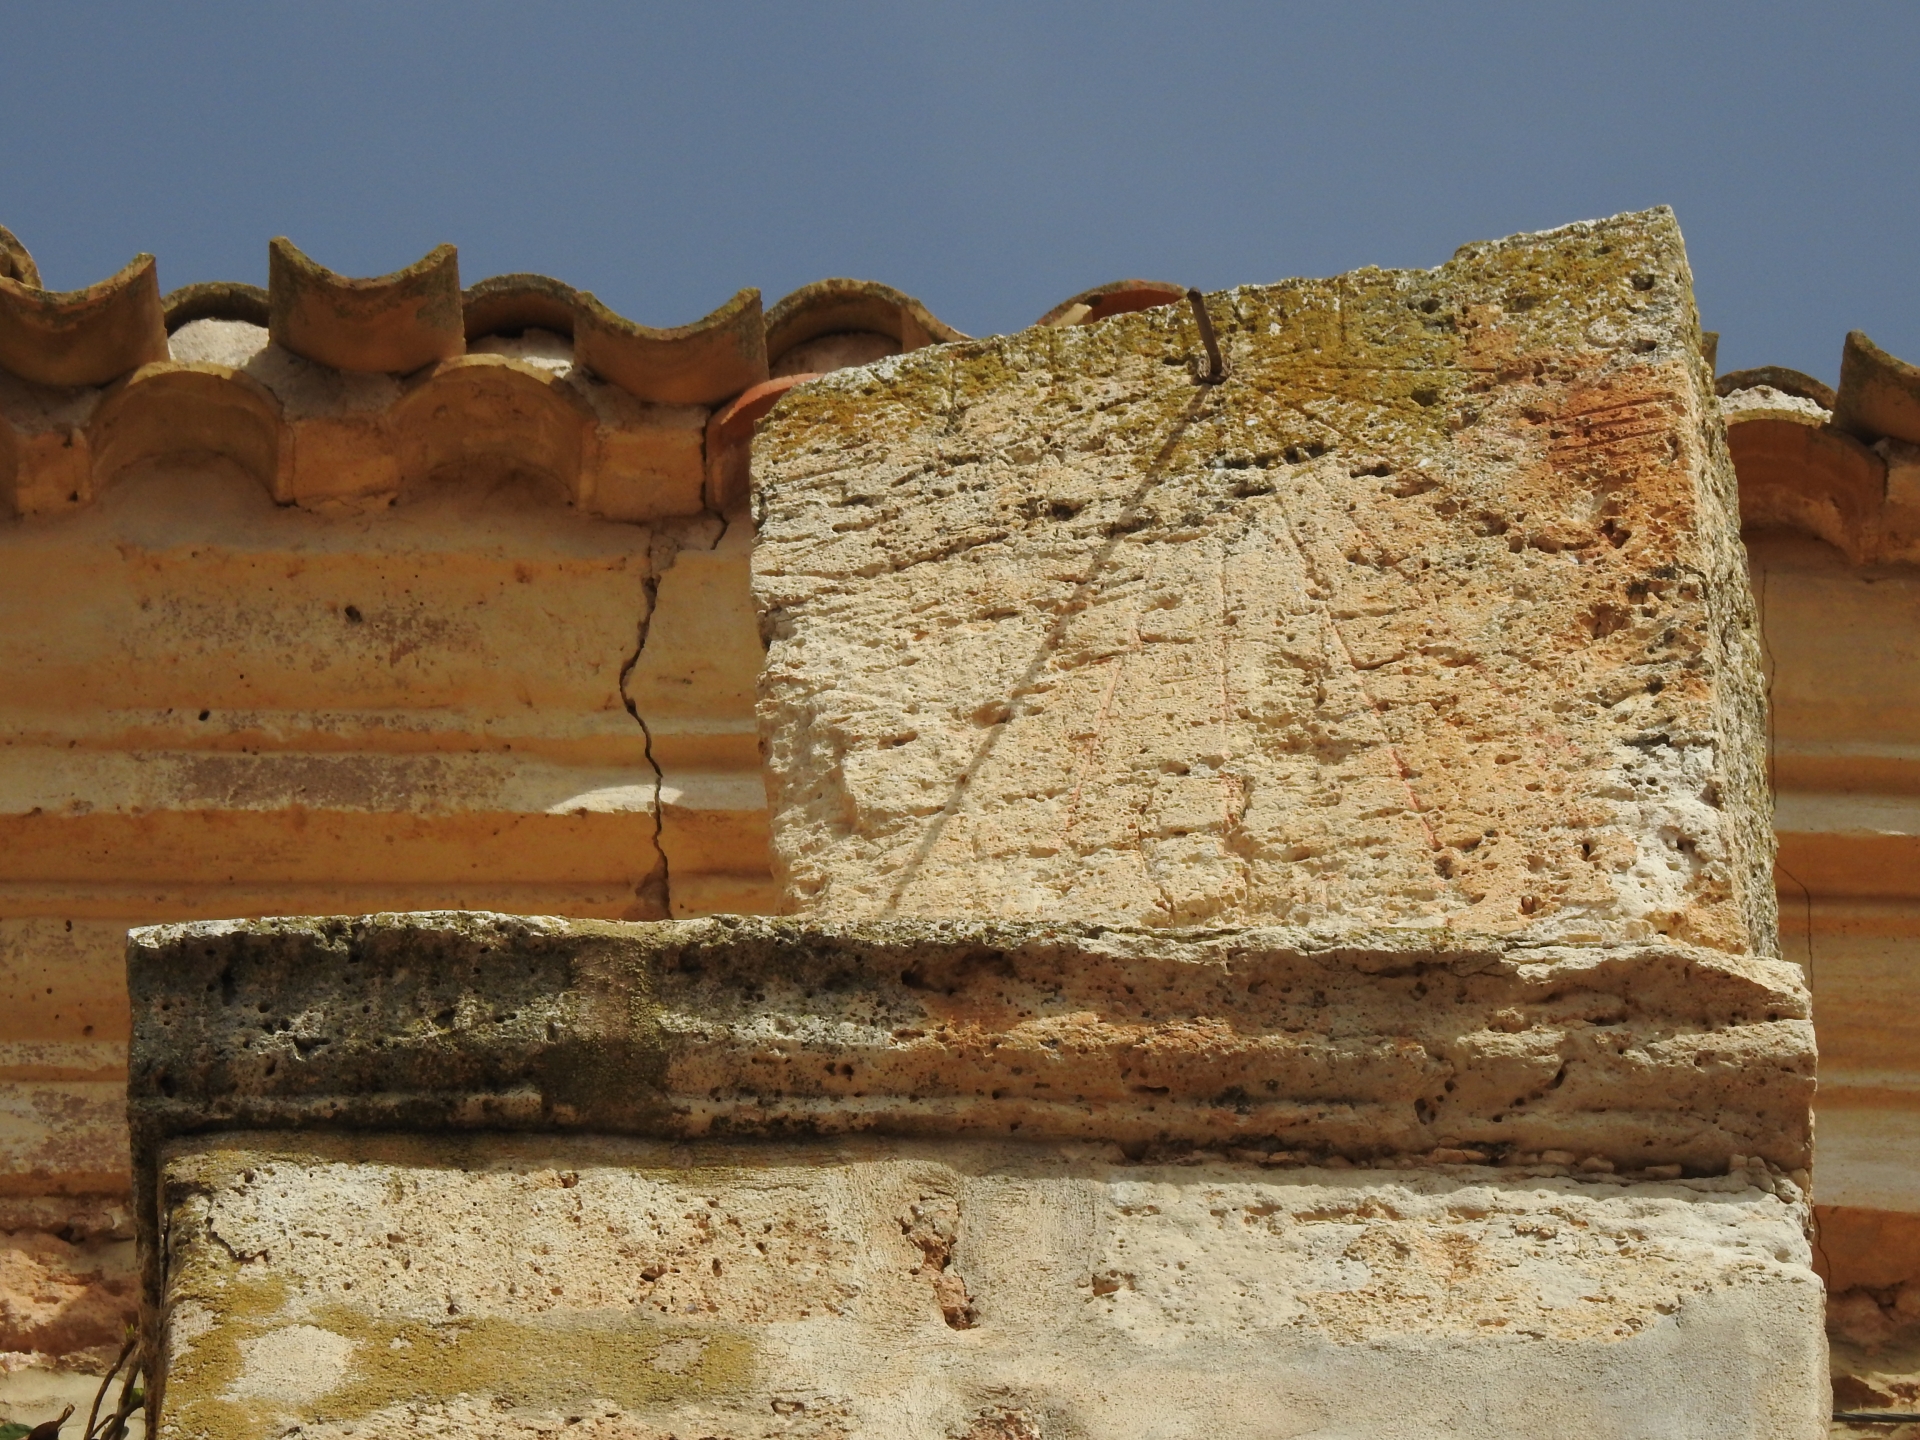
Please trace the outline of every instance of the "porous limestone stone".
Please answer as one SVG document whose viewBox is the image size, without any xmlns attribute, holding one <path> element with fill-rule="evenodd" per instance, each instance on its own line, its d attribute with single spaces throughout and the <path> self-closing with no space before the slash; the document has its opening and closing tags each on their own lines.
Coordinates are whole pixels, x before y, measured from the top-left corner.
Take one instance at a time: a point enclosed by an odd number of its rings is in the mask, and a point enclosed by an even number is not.
<svg viewBox="0 0 1920 1440">
<path fill-rule="evenodd" d="M 1535 1163 L 1557 1151 L 1594 1169 L 1720 1174 L 1753 1158 L 1789 1173 L 1810 1164 L 1814 1052 L 1803 986 L 1793 965 L 1684 946 L 1441 949 L 1402 935 L 1343 949 L 1288 930 L 1169 931 L 1061 924 L 899 921 L 845 927 L 741 917 L 636 924 L 431 914 L 166 926 L 134 931 L 128 951 L 135 1020 L 129 1083 L 137 1154 L 169 1136 L 211 1128 L 552 1129 L 683 1136 L 878 1132 L 1116 1141 L 1136 1147 L 1228 1147 L 1271 1161 L 1429 1156 Z"/>
<path fill-rule="evenodd" d="M 601 1138 L 455 1139 L 237 1135 L 175 1144 L 164 1170 L 169 1259 L 162 1436 L 200 1440 L 297 1433 L 314 1440 L 361 1436 L 828 1437 L 1438 1437 L 1804 1437 L 1824 1433 L 1825 1376 L 1802 1201 L 1734 1178 L 1658 1185 L 1516 1176 L 1469 1166 L 1444 1174 L 1128 1163 L 1115 1147 L 884 1141 L 672 1145 Z"/>
<path fill-rule="evenodd" d="M 1576 943 L 1667 937 L 1734 951 L 1774 951 L 1761 688 L 1731 470 L 1697 327 L 1682 239 L 1669 211 L 1657 210 L 1464 248 L 1446 266 L 1242 287 L 1207 298 L 1229 367 L 1223 384 L 1202 385 L 1196 323 L 1184 306 L 924 350 L 799 385 L 762 421 L 755 443 L 755 595 L 770 648 L 760 687 L 776 868 L 789 908 L 827 918 L 922 915 L 1064 916 L 1154 925 L 1285 923 L 1340 933 L 1399 926 Z"/>
</svg>

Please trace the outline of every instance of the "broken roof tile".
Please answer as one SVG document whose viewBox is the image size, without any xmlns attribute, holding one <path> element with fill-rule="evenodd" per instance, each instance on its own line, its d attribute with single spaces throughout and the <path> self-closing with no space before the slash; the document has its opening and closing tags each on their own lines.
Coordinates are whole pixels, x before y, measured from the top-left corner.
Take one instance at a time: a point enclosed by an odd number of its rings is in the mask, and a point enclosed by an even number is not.
<svg viewBox="0 0 1920 1440">
<path fill-rule="evenodd" d="M 1846 337 L 1833 424 L 1869 441 L 1885 436 L 1920 444 L 1920 368 L 1880 350 L 1862 331 L 1852 331 Z"/>
<path fill-rule="evenodd" d="M 709 508 L 722 515 L 747 499 L 749 485 L 750 447 L 756 422 L 766 415 L 794 386 L 819 377 L 815 372 L 797 372 L 778 376 L 749 389 L 712 414 L 705 431 L 706 500 Z"/>
<path fill-rule="evenodd" d="M 1053 307 L 1036 321 L 1036 325 L 1052 327 L 1093 324 L 1113 316 L 1152 308 L 1177 302 L 1185 297 L 1185 288 L 1172 283 L 1137 279 L 1123 279 L 1083 291 Z"/>
</svg>

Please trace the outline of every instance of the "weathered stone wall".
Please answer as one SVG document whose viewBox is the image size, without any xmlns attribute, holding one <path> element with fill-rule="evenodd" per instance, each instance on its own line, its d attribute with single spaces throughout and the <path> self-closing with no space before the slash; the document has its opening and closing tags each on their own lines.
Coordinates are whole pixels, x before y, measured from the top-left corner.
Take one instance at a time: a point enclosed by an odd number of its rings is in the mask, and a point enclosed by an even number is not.
<svg viewBox="0 0 1920 1440">
<path fill-rule="evenodd" d="M 1443 268 L 1240 288 L 1209 299 L 1230 368 L 1224 384 L 1197 387 L 1194 321 L 1180 308 L 928 350 L 818 381 L 788 395 L 757 438 L 755 589 L 771 649 L 761 685 L 777 872 L 796 909 L 821 916 L 1069 914 L 1159 925 L 1282 922 L 1337 932 L 1402 926 L 1585 944 L 1662 935 L 1735 951 L 1774 951 L 1758 664 L 1725 448 L 1718 429 L 1678 231 L 1663 211 L 1465 249 Z"/>
<path fill-rule="evenodd" d="M 617 916 L 769 909 L 764 804 L 750 705 L 758 657 L 747 593 L 744 523 L 726 540 L 718 517 L 641 527 L 588 518 L 512 494 L 429 496 L 354 518 L 275 507 L 250 479 L 206 459 L 126 474 L 91 508 L 55 519 L 0 523 L 0 709 L 8 738 L 0 760 L 0 1208 L 0 1353 L 81 1372 L 106 1368 L 134 1309 L 126 1091 L 126 930 L 165 918 L 450 905 Z M 89 1375 L 66 1387 L 24 1372 L 0 1382 L 0 1416 L 51 1419 L 65 1402 L 91 1403 Z"/>
<path fill-rule="evenodd" d="M 666 1435 L 975 1437 L 1339 1434 L 1416 1437 L 1767 1436 L 1816 1434 L 1826 1377 L 1802 1209 L 1746 1175 L 1662 1184 L 1621 1184 L 1473 1170 L 1415 1173 L 1130 1163 L 1114 1147 L 884 1142 L 665 1145 L 604 1140 L 355 1140 L 236 1135 L 179 1145 L 167 1164 L 170 1346 L 163 1435 L 233 1440 L 298 1427 L 303 1435 Z"/>
<path fill-rule="evenodd" d="M 464 906 L 619 917 L 768 908 L 763 807 L 750 690 L 759 657 L 746 608 L 746 532 L 711 516 L 644 528 L 578 516 L 513 491 L 427 493 L 355 518 L 277 507 L 247 479 L 204 460 L 128 475 L 93 507 L 57 520 L 20 522 L 0 533 L 0 603 L 9 744 L 0 751 L 0 841 L 10 858 L 0 897 L 0 980 L 10 1001 L 3 1026 L 5 1187 L 16 1193 L 124 1191 L 124 935 L 129 925 L 189 917 Z"/>
<path fill-rule="evenodd" d="M 452 914 L 160 926 L 134 933 L 129 978 L 143 1003 L 132 1068 L 135 1119 L 155 1135 L 202 1127 L 503 1125 L 690 1135 L 855 1133 L 980 1134 L 1229 1148 L 1255 1161 L 1485 1159 L 1647 1175 L 1720 1174 L 1754 1160 L 1807 1179 L 1814 1055 L 1803 986 L 1794 966 L 1669 945 L 1641 949 L 1400 946 L 1368 952 L 1277 929 L 1169 932 L 1067 924 L 900 921 L 847 926 L 731 918 L 633 925 Z M 610 1088 L 577 1080 L 610 1067 L 622 1075 Z"/>
<path fill-rule="evenodd" d="M 461 290 L 456 252 L 445 245 L 398 275 L 350 281 L 275 241 L 268 289 L 214 282 L 162 295 L 152 256 L 81 292 L 44 292 L 28 252 L 0 229 L 0 855 L 0 1232 L 0 1415 L 37 1422 L 92 1399 L 86 1368 L 105 1368 L 131 1309 L 124 950 L 128 927 L 172 919 L 463 905 L 605 918 L 763 911 L 773 906 L 752 692 L 761 657 L 747 586 L 740 439 L 774 362 L 784 374 L 954 338 L 958 334 L 899 291 L 860 281 L 809 285 L 763 315 L 751 290 L 694 325 L 655 331 L 546 276 L 501 276 Z"/>
</svg>

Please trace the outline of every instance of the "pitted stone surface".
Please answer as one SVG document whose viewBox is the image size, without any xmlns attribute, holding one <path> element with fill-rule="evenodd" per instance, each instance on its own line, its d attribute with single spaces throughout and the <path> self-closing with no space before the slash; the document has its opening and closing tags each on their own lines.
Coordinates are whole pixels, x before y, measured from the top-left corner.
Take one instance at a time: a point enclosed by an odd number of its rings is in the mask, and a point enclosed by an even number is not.
<svg viewBox="0 0 1920 1440">
<path fill-rule="evenodd" d="M 1475 1158 L 1517 1159 L 1555 1151 L 1631 1171 L 1668 1165 L 1717 1174 L 1742 1155 L 1791 1171 L 1809 1164 L 1814 1055 L 1804 985 L 1793 965 L 1675 944 L 1610 947 L 1435 946 L 1429 934 L 1376 935 L 1344 947 L 1282 929 L 1215 931 L 1010 923 L 898 921 L 849 926 L 739 918 L 620 925 L 467 913 L 164 926 L 135 932 L 129 950 L 135 1021 L 129 1086 L 137 1150 L 169 1135 L 220 1128 L 547 1129 L 686 1135 L 893 1132 L 1237 1147 L 1283 1160 L 1337 1155 L 1356 1160 L 1479 1146 Z"/>
<path fill-rule="evenodd" d="M 1277 1435 L 1803 1437 L 1821 1432 L 1820 1288 L 1807 1267 L 1804 1199 L 1735 1177 L 1687 1184 L 1607 1184 L 1460 1168 L 1444 1174 L 1128 1164 L 1113 1147 L 884 1142 L 664 1145 L 594 1139 L 464 1141 L 233 1136 L 179 1147 L 165 1169 L 171 1249 L 164 1436 L 228 1440 L 298 1428 L 307 1437 L 574 1434 L 629 1437 L 1273 1436 Z"/>
<path fill-rule="evenodd" d="M 1730 468 L 1699 343 L 1685 254 L 1670 213 L 1654 211 L 1466 248 L 1441 268 L 1243 287 L 1209 299 L 1232 370 L 1217 388 L 1194 384 L 1194 320 L 1180 307 L 922 351 L 800 386 L 762 424 L 756 443 L 756 594 L 770 650 L 760 689 L 777 865 L 791 908 L 821 916 L 1060 915 L 1160 925 L 1271 922 L 1354 930 L 1400 925 L 1576 942 L 1663 936 L 1769 954 L 1774 946 L 1758 669 Z"/>
</svg>

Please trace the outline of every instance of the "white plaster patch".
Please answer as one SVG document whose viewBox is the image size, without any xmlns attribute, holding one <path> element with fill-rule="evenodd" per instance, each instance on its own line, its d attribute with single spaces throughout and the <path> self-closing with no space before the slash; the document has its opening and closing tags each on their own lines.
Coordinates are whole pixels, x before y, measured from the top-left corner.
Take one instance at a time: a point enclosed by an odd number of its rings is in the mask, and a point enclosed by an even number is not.
<svg viewBox="0 0 1920 1440">
<path fill-rule="evenodd" d="M 240 1343 L 242 1370 L 226 1393 L 225 1399 L 267 1399 L 294 1405 L 309 1404 L 340 1385 L 357 1342 L 315 1326 L 302 1324 L 283 1328 Z"/>
<path fill-rule="evenodd" d="M 469 353 L 495 354 L 533 365 L 558 374 L 566 374 L 573 369 L 573 343 L 567 337 L 537 327 L 527 329 L 518 337 L 491 335 L 477 338 L 468 345 Z"/>
<path fill-rule="evenodd" d="M 1723 420 L 1729 425 L 1755 420 L 1780 420 L 1817 427 L 1827 424 L 1831 418 L 1830 412 L 1813 400 L 1789 394 L 1769 386 L 1762 385 L 1735 391 L 1719 400 Z"/>
<path fill-rule="evenodd" d="M 171 359 L 184 363 L 213 363 L 242 369 L 267 347 L 269 340 L 267 328 L 244 321 L 210 319 L 194 320 L 182 326 L 169 337 L 168 346 Z"/>
</svg>

